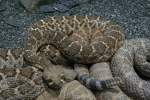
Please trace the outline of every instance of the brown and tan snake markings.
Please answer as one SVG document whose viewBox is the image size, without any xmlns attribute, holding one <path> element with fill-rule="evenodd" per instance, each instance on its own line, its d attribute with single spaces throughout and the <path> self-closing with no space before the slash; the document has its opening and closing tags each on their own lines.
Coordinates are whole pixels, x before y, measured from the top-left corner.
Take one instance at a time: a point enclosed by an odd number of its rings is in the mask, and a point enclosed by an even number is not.
<svg viewBox="0 0 150 100">
<path fill-rule="evenodd" d="M 38 71 L 38 69 L 32 66 L 28 66 L 24 67 L 23 64 L 24 63 L 23 58 L 23 54 L 21 49 L 7 50 L 9 49 L 1 49 L 0 64 L 0 100 L 21 100 L 19 99 L 26 100 L 30 100 L 34 99 L 44 91 L 44 85 L 42 79 L 42 72 Z"/>
<path fill-rule="evenodd" d="M 26 54 L 28 58 L 33 58 L 34 55 L 35 57 L 35 53 L 39 48 L 40 46 L 46 44 L 50 44 L 52 45 L 60 51 L 62 55 L 66 57 L 68 59 L 73 61 L 77 63 L 89 64 L 99 62 L 105 61 L 109 60 L 112 56 L 117 50 L 119 48 L 122 46 L 124 39 L 124 35 L 120 26 L 112 23 L 111 21 L 105 19 L 100 17 L 84 16 L 57 16 L 55 17 L 53 16 L 35 23 L 28 29 L 29 37 L 28 49 Z M 34 44 L 34 47 L 31 45 Z"/>
<path fill-rule="evenodd" d="M 56 61 L 60 56 L 58 55 L 64 56 L 61 58 L 66 58 L 67 60 L 72 62 L 74 63 L 91 64 L 99 62 L 108 61 L 109 61 L 114 54 L 123 44 L 124 39 L 125 39 L 124 35 L 120 26 L 115 24 L 110 21 L 100 17 L 88 16 L 52 16 L 54 17 L 49 17 L 33 24 L 28 30 L 29 34 L 29 42 L 27 48 L 31 46 L 32 48 L 27 49 L 24 57 L 30 60 L 30 62 L 34 62 L 34 63 L 38 62 L 43 66 L 48 68 L 49 64 L 45 59 L 41 53 L 34 53 L 35 51 L 38 52 L 42 47 L 43 46 L 48 44 L 51 50 L 54 49 L 59 51 L 60 53 L 57 52 L 53 53 L 49 52 L 54 56 L 50 57 L 51 61 L 57 62 Z M 110 84 L 110 88 L 113 84 L 111 86 L 111 82 L 114 82 L 118 80 L 109 79 L 113 81 L 103 81 L 104 84 L 102 88 L 103 89 L 105 88 L 106 83 L 110 83 Z M 32 47 L 33 42 L 35 43 L 36 47 Z M 36 37 L 38 33 L 38 37 L 36 39 Z M 53 58 L 56 59 L 56 60 L 53 60 Z M 101 81 L 99 81 L 100 83 L 101 85 Z M 108 88 L 109 86 L 106 86 Z M 61 60 L 64 61 L 66 60 Z"/>
<path fill-rule="evenodd" d="M 119 85 L 124 92 L 129 96 L 137 99 L 148 100 L 149 96 L 149 81 L 145 81 L 138 77 L 133 69 L 133 62 L 137 65 L 136 69 L 145 77 L 149 77 L 149 60 L 150 54 L 148 53 L 150 49 L 149 40 L 142 40 L 124 43 L 125 37 L 121 26 L 114 23 L 101 17 L 97 16 L 51 16 L 41 20 L 34 23 L 27 28 L 28 38 L 27 44 L 25 48 L 19 49 L 0 49 L 0 100 L 17 100 L 15 99 L 25 98 L 25 100 L 31 100 L 36 97 L 40 95 L 44 96 L 45 85 L 48 85 L 48 88 L 59 90 L 60 94 L 57 99 L 64 98 L 61 100 L 88 100 L 87 96 L 91 100 L 96 100 L 96 96 L 98 98 L 104 97 L 108 94 L 110 95 L 106 100 L 110 97 L 113 99 L 122 100 L 129 100 L 129 98 L 121 91 L 117 85 Z M 102 75 L 102 70 L 109 69 L 105 64 L 102 66 L 96 67 L 90 66 L 94 63 L 111 62 L 111 67 L 114 77 L 110 75 L 110 71 L 103 73 L 107 76 L 108 73 L 109 78 Z M 113 88 L 114 87 L 116 88 L 111 91 L 119 91 L 114 96 L 110 91 L 106 93 L 107 89 Z M 97 93 L 95 98 L 95 93 L 90 90 L 94 88 L 101 91 Z M 78 65 L 89 66 L 90 72 L 89 74 L 87 67 L 76 66 L 74 70 L 74 65 Z M 79 80 L 82 84 L 75 80 L 76 75 Z M 99 70 L 100 73 L 95 72 Z M 111 60 L 113 56 L 113 60 Z M 6 85 L 3 83 L 7 83 Z M 85 87 L 91 88 L 89 89 Z"/>
</svg>

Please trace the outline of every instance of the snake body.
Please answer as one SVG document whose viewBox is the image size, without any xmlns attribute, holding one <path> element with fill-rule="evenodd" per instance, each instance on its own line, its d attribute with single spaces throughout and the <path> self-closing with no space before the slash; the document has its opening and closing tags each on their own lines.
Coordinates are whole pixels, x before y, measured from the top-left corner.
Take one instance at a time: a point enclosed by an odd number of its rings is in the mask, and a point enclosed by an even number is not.
<svg viewBox="0 0 150 100">
<path fill-rule="evenodd" d="M 27 58 L 33 60 L 30 58 L 40 58 L 43 60 L 41 56 L 37 57 L 37 53 L 36 53 L 39 49 L 41 45 L 49 44 L 51 48 L 53 45 L 52 52 L 54 49 L 59 51 L 59 54 L 56 50 L 55 54 L 54 52 L 50 53 L 54 55 L 54 56 L 49 58 L 54 62 L 59 59 L 56 59 L 55 58 L 56 55 L 56 58 L 64 58 L 74 63 L 91 64 L 98 62 L 109 61 L 116 51 L 122 46 L 124 39 L 124 35 L 122 31 L 120 26 L 115 24 L 110 21 L 100 17 L 88 16 L 52 16 L 54 17 L 49 17 L 45 19 L 43 19 L 35 23 L 30 27 L 28 32 L 30 33 L 28 37 L 29 37 L 29 43 L 30 41 L 30 37 L 32 41 L 39 33 L 39 36 L 38 41 L 35 41 L 35 47 L 30 48 L 30 51 L 28 48 L 28 52 L 24 55 L 27 55 Z M 118 82 L 114 79 L 109 79 L 111 80 L 100 81 L 99 80 L 100 84 L 104 84 L 103 86 L 107 84 L 107 83 L 111 83 L 109 85 L 105 87 L 110 87 L 119 83 L 119 79 Z M 87 80 L 90 78 L 88 77 L 81 76 L 80 79 L 83 80 Z M 38 59 L 35 61 L 34 60 L 32 62 L 38 62 L 42 63 Z M 97 82 L 99 81 L 91 80 L 91 83 Z M 66 62 L 64 59 L 60 61 L 62 61 Z M 49 65 L 47 64 L 42 64 L 47 66 Z M 100 87 L 100 89 L 103 89 L 104 87 Z M 60 55 L 64 57 L 62 57 L 58 56 Z M 91 85 L 91 87 L 95 87 L 93 86 Z M 53 60 L 54 57 L 55 60 Z"/>
<path fill-rule="evenodd" d="M 122 31 L 120 26 L 112 23 L 111 21 L 107 20 L 104 19 L 100 17 L 80 16 L 62 16 L 58 17 L 50 17 L 33 24 L 31 28 L 29 28 L 29 33 L 35 34 L 33 35 L 39 34 L 39 37 L 44 37 L 38 39 L 43 42 L 45 44 L 50 44 L 57 48 L 61 53 L 63 56 L 67 57 L 67 59 L 71 60 L 77 63 L 80 63 L 87 64 L 105 61 L 109 60 L 116 51 L 116 50 L 122 46 L 124 39 L 124 35 Z M 37 48 L 42 44 L 37 42 L 36 44 Z"/>
<path fill-rule="evenodd" d="M 111 68 L 113 75 L 119 77 L 123 79 L 123 84 L 120 86 L 123 91 L 129 96 L 136 100 L 150 100 L 150 86 L 149 75 L 150 69 L 149 71 L 150 65 L 149 59 L 150 55 L 150 40 L 146 39 L 132 39 L 130 40 L 126 40 L 124 46 L 119 49 L 113 58 L 111 62 Z"/>
<path fill-rule="evenodd" d="M 63 86 L 60 92 L 60 94 L 58 98 L 58 100 L 96 100 L 96 99 L 93 93 L 85 87 L 79 82 L 75 80 L 73 81 L 68 83 Z"/>
<path fill-rule="evenodd" d="M 34 99 L 44 91 L 44 85 L 42 79 L 42 73 L 37 69 L 33 66 L 26 66 L 25 68 L 22 54 L 22 50 L 20 49 L 6 50 L 8 49 L 0 49 L 1 54 L 0 61 L 0 100 L 18 100 L 22 99 L 25 100 L 30 100 Z"/>
<path fill-rule="evenodd" d="M 21 65 L 20 70 L 25 68 L 22 67 L 26 64 L 28 64 L 37 68 L 41 70 L 44 70 L 45 68 L 53 70 L 51 62 L 49 60 L 43 52 L 41 53 L 42 48 L 47 46 L 48 45 L 52 46 L 51 50 L 58 50 L 60 53 L 54 51 L 51 54 L 50 60 L 55 61 L 57 61 L 54 56 L 62 58 L 58 55 L 60 54 L 66 59 L 74 63 L 91 64 L 99 62 L 108 61 L 109 61 L 116 51 L 122 46 L 124 39 L 124 35 L 120 26 L 115 24 L 110 21 L 100 17 L 88 16 L 52 16 L 45 19 L 43 19 L 34 23 L 29 27 L 27 29 L 27 44 L 25 48 L 11 49 L 0 49 L 0 61 L 2 62 L 0 66 L 3 66 L 2 69 L 4 71 L 6 67 L 4 66 L 7 66 L 15 68 Z M 38 93 L 42 93 L 42 92 L 43 87 L 40 92 L 36 91 L 35 90 L 35 94 Z M 11 58 L 8 57 L 9 54 L 11 54 Z M 19 78 L 14 75 L 15 79 Z M 22 61 L 20 64 L 20 60 L 23 60 L 23 64 Z M 46 51 L 50 50 L 48 47 Z M 63 59 L 64 63 L 67 61 Z M 32 87 L 35 87 L 36 89 L 36 84 Z M 34 81 L 31 78 L 30 81 Z M 21 95 L 19 94 L 15 94 L 19 96 Z M 33 85 L 31 84 L 28 86 L 32 86 Z M 14 90 L 16 89 L 15 87 Z"/>
<path fill-rule="evenodd" d="M 75 65 L 75 69 L 76 71 L 79 75 L 78 74 L 78 79 L 81 83 L 85 85 L 89 88 L 93 90 L 99 90 L 100 91 L 111 88 L 114 86 L 116 86 L 120 84 L 122 83 L 120 82 L 122 82 L 120 78 L 114 77 L 116 78 L 109 77 L 111 78 L 101 79 L 99 81 L 98 77 L 97 79 L 93 77 L 91 77 L 91 76 L 88 72 L 88 70 L 84 67 L 86 66 L 80 65 Z M 103 69 L 102 67 L 101 70 Z"/>
<path fill-rule="evenodd" d="M 23 99 L 27 100 L 27 99 L 29 100 L 34 99 L 44 91 L 44 86 L 42 82 L 42 73 L 39 72 L 39 73 L 35 71 L 30 67 L 26 68 L 19 69 L 13 68 L 0 69 L 0 73 L 1 75 L 0 77 L 2 78 L 0 83 L 1 87 L 0 88 L 1 88 L 0 93 L 0 100 L 12 100 Z"/>
<path fill-rule="evenodd" d="M 123 92 L 122 91 L 118 86 L 120 86 L 120 84 L 115 85 L 117 86 L 114 85 L 110 88 L 105 89 L 102 91 L 96 91 L 94 92 L 97 99 L 98 100 L 132 100 Z M 101 80 L 106 80 L 113 79 L 113 78 L 110 68 L 110 63 L 106 62 L 101 62 L 103 63 L 99 63 L 92 65 L 89 71 L 91 76 L 92 76 L 96 79 Z M 111 82 L 108 82 L 109 85 Z"/>
<path fill-rule="evenodd" d="M 89 64 L 91 64 L 99 62 L 109 61 L 114 54 L 122 45 L 125 38 L 121 28 L 120 26 L 115 24 L 110 21 L 100 17 L 88 16 L 58 16 L 56 17 L 52 16 L 54 17 L 49 17 L 45 19 L 39 21 L 35 23 L 29 28 L 28 32 L 32 34 L 36 34 L 34 35 L 35 37 L 37 33 L 41 35 L 38 35 L 43 37 L 38 39 L 40 42 L 36 41 L 36 50 L 37 52 L 41 45 L 49 44 L 50 46 L 51 50 L 52 49 L 57 51 L 54 53 L 52 52 L 53 57 L 49 57 L 52 61 L 56 62 L 60 59 L 56 59 L 59 58 L 64 59 L 59 61 L 67 62 L 64 58 L 74 63 Z M 100 80 L 94 80 L 89 77 L 84 77 L 86 76 L 82 75 L 78 77 L 80 81 L 86 80 L 87 81 L 82 84 L 87 85 L 86 83 L 90 83 L 89 87 L 91 88 L 98 87 L 97 89 L 102 90 L 106 88 L 111 88 L 111 87 L 120 83 L 120 80 L 115 78 L 116 79 Z M 30 49 L 28 53 L 31 55 L 33 50 Z M 48 66 L 48 64 L 44 64 L 42 65 Z M 98 81 L 99 85 L 96 84 Z M 41 40 L 43 40 L 42 43 L 41 42 L 40 44 Z M 52 48 L 51 47 L 52 45 L 54 47 Z M 33 40 L 33 36 L 31 37 Z M 34 54 L 32 57 L 35 56 Z"/>
<path fill-rule="evenodd" d="M 34 23 L 30 29 L 29 28 L 29 33 L 35 34 L 36 35 L 37 33 L 44 36 L 44 38 L 42 39 L 44 44 L 49 44 L 51 45 L 61 53 L 56 52 L 58 53 L 56 54 L 62 54 L 65 58 L 74 63 L 91 64 L 98 62 L 100 62 L 109 61 L 116 51 L 122 46 L 124 39 L 124 35 L 120 26 L 115 24 L 110 21 L 100 17 L 88 16 L 60 16 L 54 17 L 54 16 L 39 21 L 39 22 Z M 112 86 L 113 85 L 117 84 L 117 80 L 113 79 L 109 80 L 103 81 L 99 81 L 101 85 L 102 84 L 110 83 L 109 86 L 104 86 L 108 88 Z M 81 76 L 80 79 L 82 80 L 86 79 L 87 81 L 90 77 Z M 97 84 L 93 84 L 94 83 L 99 82 L 95 80 L 91 80 L 91 81 L 93 85 L 92 87 Z M 35 44 L 38 45 L 42 45 L 39 43 Z M 101 89 L 104 88 L 99 86 Z"/>
</svg>

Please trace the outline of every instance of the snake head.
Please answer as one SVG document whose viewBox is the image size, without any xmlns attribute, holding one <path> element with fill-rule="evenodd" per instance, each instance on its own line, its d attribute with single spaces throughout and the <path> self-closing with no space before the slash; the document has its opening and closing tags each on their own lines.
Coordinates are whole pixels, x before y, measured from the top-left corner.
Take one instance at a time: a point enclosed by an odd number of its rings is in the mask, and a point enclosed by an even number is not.
<svg viewBox="0 0 150 100">
<path fill-rule="evenodd" d="M 50 88 L 56 89 L 60 89 L 64 84 L 73 80 L 74 80 L 74 79 L 76 76 L 75 70 L 74 72 L 72 69 L 65 68 L 67 67 L 60 65 L 51 65 L 53 66 L 49 66 L 49 67 L 44 69 L 43 77 L 46 82 Z"/>
</svg>

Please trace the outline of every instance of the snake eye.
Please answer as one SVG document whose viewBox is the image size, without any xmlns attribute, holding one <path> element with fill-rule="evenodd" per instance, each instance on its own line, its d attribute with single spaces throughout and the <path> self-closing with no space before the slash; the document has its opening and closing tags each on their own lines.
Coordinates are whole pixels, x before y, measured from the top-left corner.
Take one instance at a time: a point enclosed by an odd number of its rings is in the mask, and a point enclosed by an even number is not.
<svg viewBox="0 0 150 100">
<path fill-rule="evenodd" d="M 50 80 L 47 80 L 49 86 L 53 85 L 55 83 L 51 80 L 53 79 L 48 79 Z"/>
</svg>

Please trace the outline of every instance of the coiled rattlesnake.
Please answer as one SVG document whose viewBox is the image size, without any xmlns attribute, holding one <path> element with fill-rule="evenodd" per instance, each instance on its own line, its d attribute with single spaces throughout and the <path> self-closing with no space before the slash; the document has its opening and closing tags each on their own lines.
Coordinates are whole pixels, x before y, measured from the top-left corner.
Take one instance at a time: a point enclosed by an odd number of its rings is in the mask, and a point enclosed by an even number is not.
<svg viewBox="0 0 150 100">
<path fill-rule="evenodd" d="M 84 16 L 58 16 L 56 17 L 50 17 L 42 20 L 33 24 L 29 29 L 29 33 L 36 34 L 34 35 L 39 34 L 43 37 L 44 35 L 44 38 L 39 38 L 39 41 L 43 40 L 41 44 L 36 41 L 37 50 L 41 45 L 46 44 L 50 44 L 60 52 L 54 55 L 58 57 L 60 54 L 65 58 L 70 61 L 74 63 L 91 64 L 99 62 L 108 61 L 109 61 L 115 52 L 122 46 L 124 39 L 124 35 L 119 25 L 114 24 L 110 21 L 104 19 L 100 17 Z"/>
<path fill-rule="evenodd" d="M 108 61 L 109 61 L 116 51 L 122 46 L 124 39 L 124 35 L 119 25 L 114 24 L 110 21 L 104 19 L 100 17 L 80 16 L 58 16 L 56 17 L 49 17 L 32 24 L 27 30 L 28 36 L 27 44 L 25 48 L 21 49 L 4 49 L 6 50 L 1 49 L 0 55 L 1 61 L 3 62 L 2 58 L 3 59 L 7 59 L 7 54 L 11 52 L 12 56 L 16 59 L 19 59 L 17 60 L 12 60 L 12 59 L 5 63 L 7 65 L 8 62 L 14 62 L 17 64 L 13 65 L 14 69 L 15 68 L 21 64 L 22 67 L 23 63 L 16 62 L 20 59 L 20 55 L 24 58 L 21 58 L 26 63 L 43 70 L 46 68 L 53 67 L 50 62 L 45 55 L 45 54 L 40 52 L 43 47 L 43 46 L 50 45 L 57 49 L 63 57 L 64 58 L 74 63 L 91 64 L 99 62 Z M 56 57 L 50 57 L 51 61 L 55 61 L 59 59 L 52 59 Z M 42 88 L 40 92 L 36 91 L 34 92 L 41 93 L 43 89 L 43 88 Z M 52 54 L 53 56 L 55 55 L 59 57 L 61 57 L 57 54 Z M 0 67 L 4 64 L 1 63 Z M 4 71 L 4 69 L 2 66 L 2 70 Z M 14 79 L 17 79 L 16 75 Z M 63 60 L 64 62 L 67 60 Z M 36 85 L 32 87 L 36 87 Z M 19 68 L 22 69 L 24 68 Z"/>
</svg>

